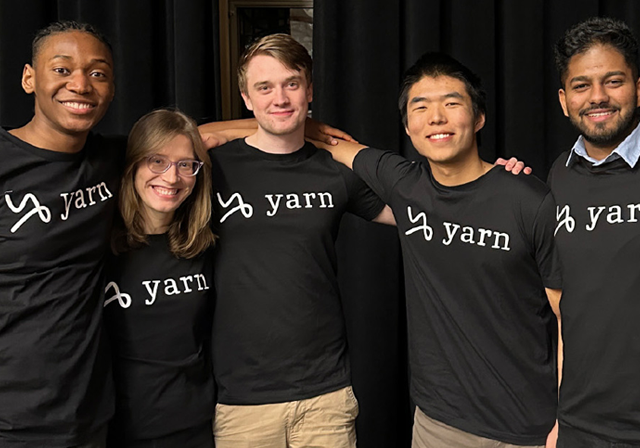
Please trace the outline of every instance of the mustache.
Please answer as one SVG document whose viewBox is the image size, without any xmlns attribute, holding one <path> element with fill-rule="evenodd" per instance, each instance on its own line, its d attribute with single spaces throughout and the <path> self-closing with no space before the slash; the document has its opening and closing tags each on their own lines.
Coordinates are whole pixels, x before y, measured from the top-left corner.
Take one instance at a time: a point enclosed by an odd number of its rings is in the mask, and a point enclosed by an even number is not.
<svg viewBox="0 0 640 448">
<path fill-rule="evenodd" d="M 579 115 L 582 116 L 594 111 L 602 109 L 608 109 L 614 111 L 619 111 L 620 109 L 619 107 L 611 106 L 610 103 L 606 102 L 601 102 L 603 103 L 596 104 L 584 109 L 579 110 Z"/>
</svg>

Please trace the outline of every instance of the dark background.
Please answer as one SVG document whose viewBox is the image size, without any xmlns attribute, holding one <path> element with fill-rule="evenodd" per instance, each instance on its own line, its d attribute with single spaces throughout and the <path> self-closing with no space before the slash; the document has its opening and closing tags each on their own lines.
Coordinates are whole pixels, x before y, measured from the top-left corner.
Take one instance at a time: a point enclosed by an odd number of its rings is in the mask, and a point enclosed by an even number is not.
<svg viewBox="0 0 640 448">
<path fill-rule="evenodd" d="M 636 0 L 373 0 L 316 0 L 314 12 L 314 117 L 346 130 L 364 142 L 387 149 L 394 149 L 411 158 L 418 157 L 404 134 L 396 104 L 401 74 L 425 51 L 440 50 L 450 53 L 482 76 L 489 100 L 486 126 L 482 132 L 481 155 L 490 162 L 498 156 L 517 156 L 534 169 L 534 173 L 544 179 L 550 166 L 559 153 L 570 148 L 577 135 L 562 114 L 557 99 L 558 80 L 553 63 L 552 45 L 567 27 L 590 16 L 603 15 L 624 19 L 635 30 L 640 30 L 640 3 Z M 155 107 L 177 106 L 200 121 L 220 118 L 218 0 L 0 0 L 0 125 L 21 126 L 32 116 L 33 100 L 22 91 L 20 81 L 23 65 L 30 59 L 30 43 L 36 30 L 58 19 L 71 19 L 93 23 L 108 35 L 114 47 L 116 70 L 116 99 L 98 128 L 103 133 L 126 134 L 136 119 Z M 353 370 L 353 382 L 361 407 L 358 423 L 359 448 L 410 446 L 411 409 L 407 393 L 406 342 L 400 249 L 394 230 L 349 217 L 344 221 L 339 240 L 340 270 Z"/>
</svg>

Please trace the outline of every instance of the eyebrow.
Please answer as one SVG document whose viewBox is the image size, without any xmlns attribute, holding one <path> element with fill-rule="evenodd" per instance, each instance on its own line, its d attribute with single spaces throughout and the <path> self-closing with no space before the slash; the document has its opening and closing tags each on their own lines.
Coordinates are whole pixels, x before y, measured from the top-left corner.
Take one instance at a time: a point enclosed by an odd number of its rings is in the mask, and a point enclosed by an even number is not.
<svg viewBox="0 0 640 448">
<path fill-rule="evenodd" d="M 450 98 L 454 98 L 462 100 L 464 98 L 463 97 L 460 93 L 456 92 L 452 92 L 439 96 L 438 98 L 442 100 Z M 430 97 L 429 97 L 417 96 L 419 97 L 415 97 L 410 100 L 410 104 L 413 104 L 421 102 L 432 102 L 435 100 Z"/>
<path fill-rule="evenodd" d="M 569 82 L 571 83 L 575 82 L 588 81 L 594 78 L 586 75 L 581 75 L 583 76 L 577 76 L 572 78 Z M 611 71 L 606 73 L 603 78 L 608 78 L 614 76 L 624 76 L 627 74 L 623 71 L 618 71 Z"/>
<path fill-rule="evenodd" d="M 287 83 L 294 80 L 301 80 L 303 76 L 299 75 L 294 75 L 289 77 L 284 80 L 284 83 Z M 270 84 L 270 82 L 268 81 L 260 81 L 253 84 L 254 87 L 258 87 L 264 85 Z"/>
<path fill-rule="evenodd" d="M 111 63 L 106 59 L 102 58 L 95 58 L 90 60 L 90 63 L 94 64 L 95 63 L 103 63 L 111 67 Z M 50 59 L 52 60 L 59 59 L 70 60 L 74 59 L 70 56 L 66 55 L 55 55 Z"/>
</svg>

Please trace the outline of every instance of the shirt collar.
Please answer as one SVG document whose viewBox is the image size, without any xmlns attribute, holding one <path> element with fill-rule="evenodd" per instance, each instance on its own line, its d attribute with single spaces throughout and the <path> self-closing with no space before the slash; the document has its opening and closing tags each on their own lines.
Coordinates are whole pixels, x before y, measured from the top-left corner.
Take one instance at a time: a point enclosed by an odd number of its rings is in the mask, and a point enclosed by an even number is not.
<svg viewBox="0 0 640 448">
<path fill-rule="evenodd" d="M 597 160 L 589 156 L 584 145 L 584 140 L 582 134 L 577 140 L 570 152 L 566 165 L 569 166 L 578 155 L 593 164 L 593 166 L 598 166 L 617 159 L 622 158 L 632 169 L 636 164 L 640 156 L 640 123 L 626 138 L 626 139 L 605 158 L 601 160 Z"/>
</svg>

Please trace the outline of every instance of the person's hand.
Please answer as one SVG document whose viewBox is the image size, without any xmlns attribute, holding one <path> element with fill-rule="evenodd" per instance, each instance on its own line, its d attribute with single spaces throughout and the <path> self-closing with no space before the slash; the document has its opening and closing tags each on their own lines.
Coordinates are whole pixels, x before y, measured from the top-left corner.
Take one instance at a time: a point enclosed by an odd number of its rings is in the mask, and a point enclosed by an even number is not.
<svg viewBox="0 0 640 448">
<path fill-rule="evenodd" d="M 228 139 L 221 134 L 217 133 L 201 133 L 201 136 L 204 147 L 206 150 L 220 146 L 228 142 Z"/>
<path fill-rule="evenodd" d="M 508 161 L 502 158 L 499 158 L 496 160 L 494 165 L 499 165 L 504 166 L 506 171 L 510 172 L 515 175 L 519 174 L 521 172 L 528 175 L 532 173 L 532 169 L 525 166 L 524 162 L 520 161 L 515 157 L 511 157 Z"/>
<path fill-rule="evenodd" d="M 338 139 L 346 140 L 351 142 L 358 143 L 353 137 L 345 132 L 318 121 L 307 117 L 305 125 L 305 139 L 320 141 L 330 145 L 338 145 Z"/>
<path fill-rule="evenodd" d="M 556 448 L 557 441 L 558 437 L 558 422 L 556 419 L 556 422 L 550 433 L 548 435 L 546 442 L 545 448 Z"/>
</svg>

